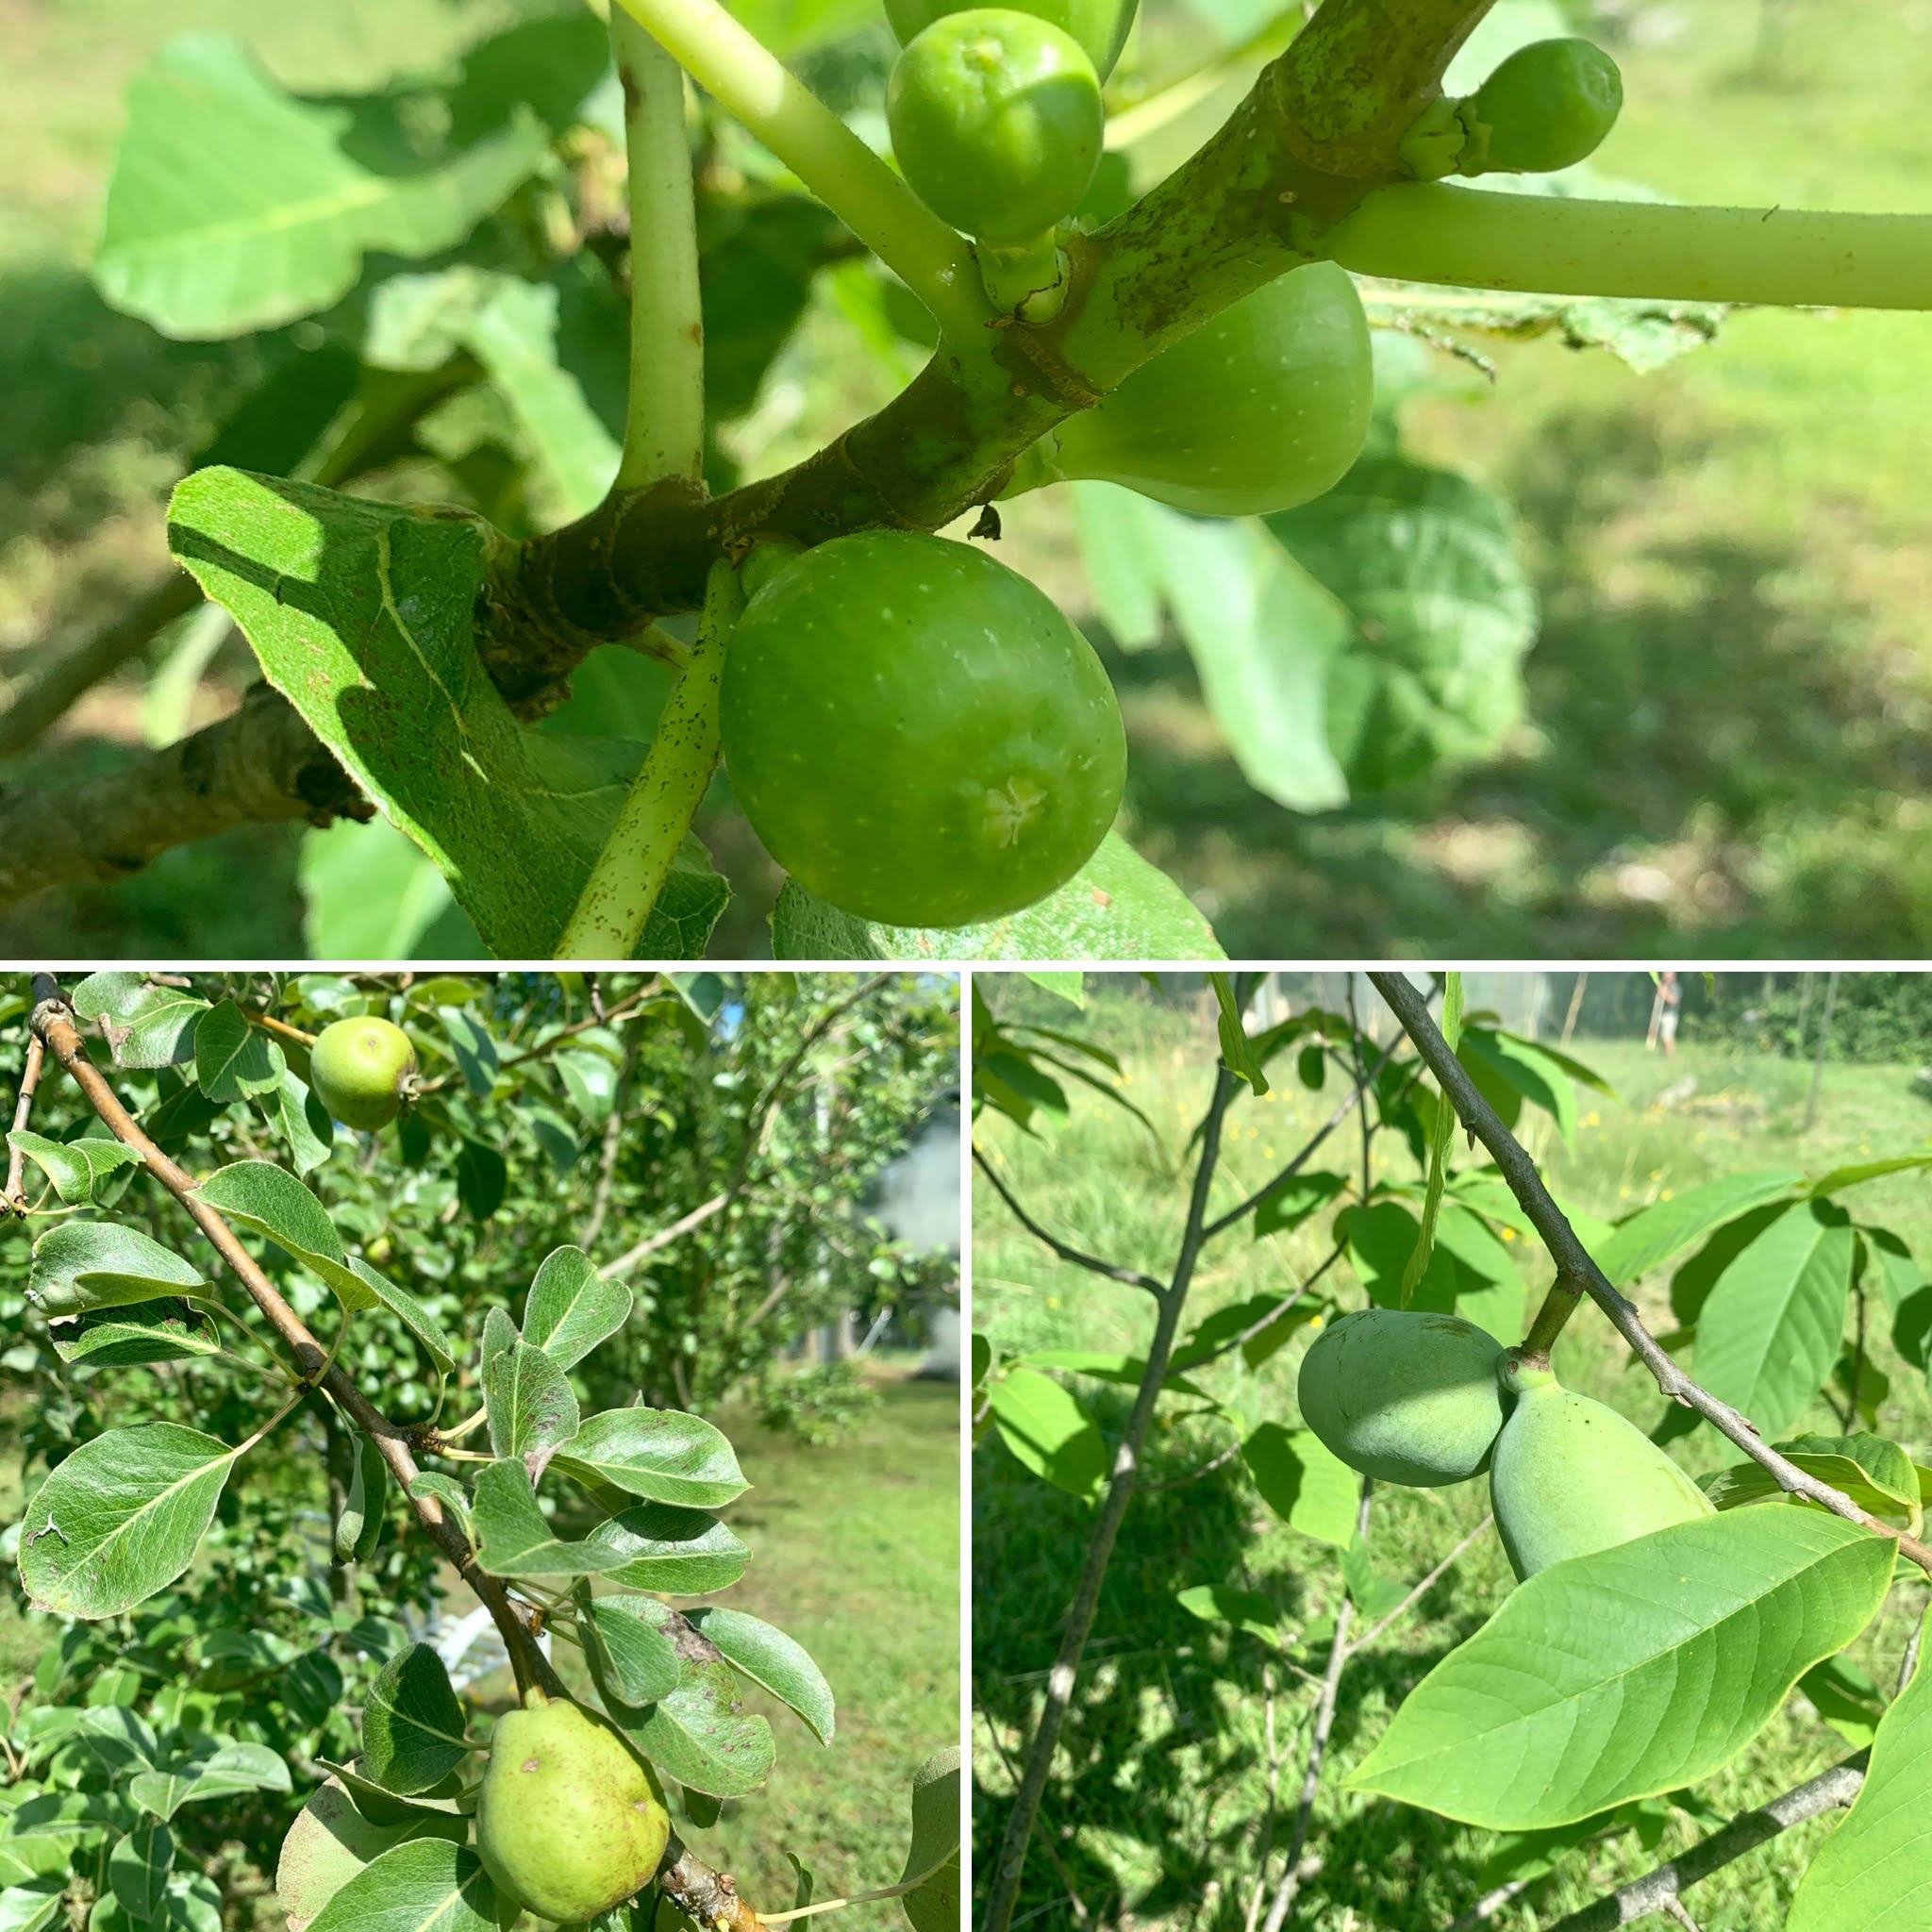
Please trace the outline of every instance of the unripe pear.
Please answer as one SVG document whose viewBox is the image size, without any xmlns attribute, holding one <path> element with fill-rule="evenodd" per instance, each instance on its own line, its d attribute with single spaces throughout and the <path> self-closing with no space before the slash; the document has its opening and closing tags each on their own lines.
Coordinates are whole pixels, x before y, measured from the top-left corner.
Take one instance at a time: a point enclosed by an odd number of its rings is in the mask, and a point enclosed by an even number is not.
<svg viewBox="0 0 1932 1932">
<path fill-rule="evenodd" d="M 538 1915 L 562 1924 L 588 1921 L 633 1896 L 653 1879 L 668 1842 L 671 1822 L 644 1766 L 608 1723 L 577 1704 L 530 1691 L 525 1708 L 506 1714 L 496 1725 L 479 1794 L 476 1817 L 477 1851 L 493 1883 Z"/>
<path fill-rule="evenodd" d="M 322 1029 L 310 1052 L 310 1084 L 332 1118 L 354 1129 L 371 1132 L 389 1124 L 399 1111 L 406 1079 L 416 1072 L 416 1057 L 408 1036 L 390 1021 L 371 1014 L 338 1021 Z"/>
<path fill-rule="evenodd" d="M 1519 1581 L 1571 1557 L 1605 1551 L 1656 1530 L 1713 1514 L 1713 1507 L 1699 1487 L 1665 1452 L 1612 1408 L 1560 1386 L 1552 1372 L 1506 1359 L 1500 1378 L 1516 1399 L 1495 1446 L 1491 1472 L 1492 1504 L 1501 1540 Z"/>
<path fill-rule="evenodd" d="M 1444 1313 L 1372 1308 L 1346 1314 L 1322 1332 L 1303 1360 L 1297 1394 L 1304 1421 L 1335 1455 L 1355 1469 L 1382 1481 L 1434 1488 L 1464 1480 L 1483 1470 L 1505 1419 L 1496 1369 L 1503 1350 L 1493 1337 L 1464 1319 Z"/>
</svg>

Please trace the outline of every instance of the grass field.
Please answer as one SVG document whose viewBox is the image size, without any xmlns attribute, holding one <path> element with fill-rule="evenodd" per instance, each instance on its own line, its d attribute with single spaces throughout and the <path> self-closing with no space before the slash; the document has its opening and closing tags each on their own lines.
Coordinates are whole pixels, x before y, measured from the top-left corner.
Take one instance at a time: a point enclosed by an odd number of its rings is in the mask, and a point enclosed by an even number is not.
<svg viewBox="0 0 1932 1932">
<path fill-rule="evenodd" d="M 1273 1769 L 1284 1837 L 1301 1780 L 1305 1724 L 1340 1589 L 1335 1557 L 1268 1512 L 1237 1461 L 1201 1472 L 1231 1445 L 1226 1424 L 1178 1422 L 1158 1429 L 1112 1563 L 1015 1923 L 1036 1929 L 1128 1924 L 1238 1931 L 1247 1921 Z M 1524 1128 L 1561 1197 L 1606 1219 L 1723 1172 L 1791 1164 L 1810 1170 L 1922 1144 L 1932 1131 L 1932 1107 L 1910 1091 L 1911 1067 L 1827 1066 L 1814 1129 L 1799 1134 L 1809 1068 L 1686 1046 L 1667 1069 L 1634 1043 L 1584 1041 L 1574 1049 L 1608 1077 L 1620 1098 L 1586 1095 L 1574 1150 L 1538 1123 Z M 1312 1932 L 1446 1928 L 1482 1894 L 1491 1835 L 1339 1790 L 1409 1687 L 1495 1608 L 1510 1582 L 1492 1533 L 1345 1675 L 1309 1849 L 1321 1857 L 1290 1924 Z M 1183 1213 L 1183 1145 L 1206 1100 L 1214 1047 L 1203 1016 L 1113 995 L 1075 1020 L 1065 1006 L 1038 1011 L 1041 1023 L 1091 1030 L 1124 1058 L 1123 1091 L 1153 1119 L 1158 1136 L 1091 1096 L 1031 1139 L 988 1113 L 978 1143 L 1032 1214 L 1074 1244 L 1158 1274 L 1169 1265 Z M 1028 1476 L 991 1435 L 974 1453 L 974 1677 L 978 1857 L 996 1842 L 1014 1754 L 1030 1726 L 1092 1519 L 1085 1506 Z M 1129 1353 L 1144 1349 L 1153 1320 L 1146 1296 L 1056 1262 L 982 1187 L 975 1194 L 974 1322 L 1003 1354 L 1047 1346 Z M 1371 1540 L 1377 1567 L 1407 1589 L 1486 1514 L 1483 1484 L 1437 1491 L 1378 1490 Z M 1727 1817 L 1846 1757 L 1847 1744 L 1795 1700 L 1699 1795 Z M 1815 1821 L 1723 1871 L 1688 1901 L 1704 1932 L 1759 1932 L 1777 1924 L 1826 1821 Z M 1236 1103 L 1217 1199 L 1230 1205 L 1289 1158 L 1341 1096 L 1307 1094 L 1285 1064 L 1274 1092 Z M 1291 1288 L 1328 1250 L 1323 1217 L 1294 1235 L 1257 1241 L 1237 1229 L 1210 1249 L 1189 1303 L 1188 1323 L 1246 1296 Z M 1491 1922 L 1510 1932 L 1546 1925 L 1701 1833 L 1677 1816 L 1655 1850 L 1624 1838 L 1577 1856 Z M 1603 1321 L 1586 1307 L 1567 1330 L 1557 1358 L 1566 1380 L 1652 1428 L 1663 1402 Z M 1178 1591 L 1204 1582 L 1261 1591 L 1279 1607 L 1283 1649 L 1193 1620 L 1174 1600 Z M 1219 1363 L 1211 1388 L 1257 1420 L 1293 1420 L 1299 1341 L 1254 1373 Z M 1932 1254 L 1932 1205 L 1919 1177 L 1892 1177 L 1857 1194 L 1858 1213 L 1894 1228 L 1919 1255 Z M 1892 1381 L 1879 1426 L 1925 1458 L 1932 1441 L 1925 1377 L 1880 1351 Z M 1907 1583 L 1848 1655 L 1888 1686 L 1925 1590 Z M 1737 1458 L 1702 1425 L 1673 1452 L 1699 1472 Z M 1119 1431 L 1130 1391 L 1080 1382 L 1105 1429 Z M 1667 1268 L 1637 1291 L 1653 1330 L 1668 1329 Z M 1312 1164 L 1350 1172 L 1360 1152 L 1352 1120 Z M 1359 1306 L 1362 1292 L 1343 1267 L 1328 1277 L 1342 1307 Z M 1407 1153 L 1375 1142 L 1391 1178 L 1415 1174 Z M 1822 1401 L 1800 1426 L 1836 1434 L 1843 1424 Z M 1525 1291 L 1546 1285 L 1548 1263 L 1524 1253 Z M 1000 1003 L 1047 997 L 1003 981 Z"/>
<path fill-rule="evenodd" d="M 846 1434 L 824 1447 L 806 1447 L 735 1415 L 721 1416 L 752 1487 L 728 1518 L 755 1556 L 745 1578 L 720 1600 L 774 1622 L 804 1645 L 824 1671 L 837 1700 L 837 1734 L 824 1749 L 782 1705 L 759 1690 L 747 1690 L 743 1707 L 769 1716 L 778 1743 L 777 1766 L 763 1791 L 727 1805 L 714 1828 L 688 1833 L 695 1849 L 739 1877 L 745 1896 L 772 1910 L 791 1905 L 795 1882 L 788 1849 L 815 1871 L 820 1899 L 892 1884 L 899 1878 L 908 1840 L 910 1775 L 926 1757 L 958 1740 L 959 1708 L 958 1498 L 959 1391 L 955 1384 L 915 1381 L 896 1374 L 879 1380 L 881 1403 Z M 19 1613 L 10 1594 L 0 1605 L 0 1669 L 8 1685 L 18 1685 L 49 1636 L 50 1621 Z M 905 1924 L 897 1904 L 887 1900 L 840 1912 L 837 1923 L 859 1932 L 890 1932 Z M 16 1521 L 21 1504 L 18 1463 L 9 1453 L 0 1464 L 0 1503 Z M 477 1683 L 472 1693 L 486 1707 L 501 1706 L 512 1695 L 506 1671 Z M 558 1645 L 558 1668 L 575 1679 L 575 1653 Z M 258 1924 L 280 1925 L 272 1899 L 261 1900 Z"/>
</svg>

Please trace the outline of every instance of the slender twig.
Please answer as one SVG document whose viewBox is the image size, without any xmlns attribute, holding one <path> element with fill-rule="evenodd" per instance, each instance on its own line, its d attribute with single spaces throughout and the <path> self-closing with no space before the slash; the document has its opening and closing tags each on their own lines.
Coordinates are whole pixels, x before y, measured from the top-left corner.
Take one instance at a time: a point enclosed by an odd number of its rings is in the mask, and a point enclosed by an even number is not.
<svg viewBox="0 0 1932 1932">
<path fill-rule="evenodd" d="M 641 1241 L 599 1271 L 608 1279 L 626 1272 L 652 1254 L 697 1227 L 726 1207 L 729 1196 L 724 1192 L 720 1192 L 666 1227 Z"/>
<path fill-rule="evenodd" d="M 1707 1392 L 1680 1369 L 1646 1328 L 1634 1304 L 1617 1291 L 1586 1250 L 1526 1153 L 1481 1094 L 1434 1023 L 1422 994 L 1404 974 L 1374 971 L 1368 975 L 1412 1041 L 1464 1124 L 1482 1141 L 1556 1263 L 1560 1281 L 1577 1284 L 1600 1307 L 1668 1397 L 1691 1408 L 1753 1460 L 1771 1473 L 1784 1491 L 1816 1502 L 1835 1514 L 1894 1541 L 1909 1559 L 1932 1575 L 1932 1548 L 1864 1510 L 1850 1497 L 1804 1470 L 1766 1443 L 1745 1416 Z"/>
<path fill-rule="evenodd" d="M 44 1061 L 44 1046 L 39 1035 L 30 1032 L 25 1049 L 22 1079 L 12 1123 L 12 1131 L 19 1135 L 26 1130 Z M 19 1215 L 25 1215 L 26 1208 L 24 1193 L 25 1151 L 18 1146 L 10 1146 L 4 1193 L 0 1193 L 0 1206 Z"/>
<path fill-rule="evenodd" d="M 1531 1876 L 1520 1877 L 1496 1888 L 1485 1894 L 1471 1907 L 1451 1923 L 1446 1932 L 1474 1932 L 1474 1928 L 1486 1923 L 1506 1906 L 1519 1896 L 1546 1873 Z"/>
<path fill-rule="evenodd" d="M 1402 1042 L 1399 1034 L 1381 1054 L 1297 1155 L 1260 1187 L 1229 1210 L 1211 1220 L 1206 1232 L 1208 1239 L 1216 1237 L 1255 1209 L 1267 1197 L 1303 1169 L 1313 1155 L 1346 1118 Z"/>
<path fill-rule="evenodd" d="M 1107 1261 L 1070 1245 L 1049 1232 L 1022 1207 L 1013 1193 L 975 1144 L 972 1154 L 975 1165 L 1024 1228 L 1062 1261 L 1123 1284 L 1142 1290 L 1159 1298 L 1167 1292 L 1167 1284 L 1145 1273 Z"/>
<path fill-rule="evenodd" d="M 1168 1286 L 1156 1290 L 1158 1312 L 1141 1386 L 1116 1455 L 1109 1485 L 1091 1533 L 1024 1773 L 1009 1808 L 991 1877 L 982 1932 L 1007 1932 L 1019 1894 L 1030 1840 L 1088 1641 L 1114 1542 L 1135 1491 L 1140 1455 L 1157 1404 L 1179 1321 L 1206 1238 L 1206 1208 L 1219 1158 L 1224 1120 L 1240 1081 L 1217 1062 L 1213 1092 L 1204 1121 L 1198 1160 L 1173 1275 Z"/>
<path fill-rule="evenodd" d="M 1337 1610 L 1335 1630 L 1316 1707 L 1314 1726 L 1284 1874 L 1263 1925 L 1263 1932 L 1280 1932 L 1302 1880 L 1301 1857 L 1307 1840 L 1335 1713 L 1341 1674 L 1355 1648 L 1347 1639 L 1356 1605 L 1345 1589 Z M 1374 1486 L 1371 1478 L 1363 1478 L 1356 1525 L 1357 1539 L 1367 1539 Z"/>
<path fill-rule="evenodd" d="M 1367 1648 L 1379 1639 L 1391 1626 L 1413 1608 L 1468 1550 L 1486 1534 L 1493 1521 L 1492 1514 L 1486 1513 L 1481 1522 L 1459 1541 L 1454 1548 L 1426 1574 L 1400 1603 L 1364 1634 L 1349 1645 L 1351 1655 Z"/>
<path fill-rule="evenodd" d="M 1836 1807 L 1851 1805 L 1863 1784 L 1870 1752 L 1862 1751 L 1759 1808 L 1741 1815 L 1672 1860 L 1558 1921 L 1547 1932 L 1609 1932 L 1666 1908 L 1667 1901 L 1792 1826 Z"/>
<path fill-rule="evenodd" d="M 312 1376 L 377 1447 L 406 1496 L 420 1472 L 402 1427 L 381 1415 L 331 1357 L 215 1209 L 200 1197 L 195 1179 L 160 1150 L 125 1108 L 92 1059 L 56 981 L 50 975 L 35 974 L 33 1027 L 115 1138 L 137 1153 L 148 1172 L 178 1201 L 223 1258 L 275 1334 L 290 1348 L 305 1379 Z M 521 1689 L 535 1681 L 556 1693 L 562 1690 L 528 1627 L 516 1613 L 499 1581 L 481 1570 L 462 1530 L 433 1496 L 409 1497 L 416 1515 L 491 1615 L 512 1661 Z"/>
<path fill-rule="evenodd" d="M 1191 1374 L 1257 1337 L 1277 1322 L 1335 1266 L 1347 1252 L 1347 1242 L 1339 1241 L 1306 1279 L 1243 1329 L 1213 1347 L 1211 1351 L 1187 1362 L 1185 1373 Z"/>
</svg>

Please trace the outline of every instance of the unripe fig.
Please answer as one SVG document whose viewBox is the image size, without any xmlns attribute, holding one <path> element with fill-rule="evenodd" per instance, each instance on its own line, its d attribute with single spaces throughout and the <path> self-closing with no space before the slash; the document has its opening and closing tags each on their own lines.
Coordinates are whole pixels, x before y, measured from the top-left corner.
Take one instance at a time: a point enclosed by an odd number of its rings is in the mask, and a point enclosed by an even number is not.
<svg viewBox="0 0 1932 1932">
<path fill-rule="evenodd" d="M 1443 1313 L 1372 1308 L 1343 1315 L 1318 1337 L 1301 1364 L 1297 1392 L 1303 1419 L 1322 1441 L 1345 1463 L 1375 1479 L 1418 1487 L 1438 1487 L 1467 1479 L 1483 1470 L 1505 1419 L 1497 1374 L 1502 1347 L 1490 1334 L 1459 1317 Z"/>
<path fill-rule="evenodd" d="M 1713 1506 L 1690 1477 L 1665 1452 L 1612 1408 L 1560 1386 L 1549 1369 L 1530 1368 L 1506 1359 L 1500 1380 L 1517 1398 L 1495 1446 L 1491 1472 L 1492 1504 L 1501 1540 L 1519 1581 L 1569 1558 L 1614 1547 L 1651 1532 L 1713 1513 Z"/>
<path fill-rule="evenodd" d="M 1614 59 L 1589 41 L 1565 37 L 1526 44 L 1506 58 L 1474 94 L 1458 105 L 1466 137 L 1457 166 L 1471 176 L 1488 172 L 1549 173 L 1576 164 L 1594 153 L 1614 126 L 1623 107 L 1623 80 Z"/>
<path fill-rule="evenodd" d="M 311 1049 L 310 1083 L 332 1118 L 357 1130 L 373 1131 L 391 1123 L 399 1110 L 406 1079 L 417 1070 L 414 1051 L 406 1033 L 387 1020 L 371 1014 L 337 1021 L 323 1029 Z"/>
<path fill-rule="evenodd" d="M 493 1883 L 540 1916 L 565 1924 L 589 1921 L 636 1894 L 653 1879 L 669 1840 L 670 1819 L 642 1763 L 606 1721 L 573 1701 L 549 1699 L 533 1689 L 523 1709 L 503 1716 L 493 1735 L 476 1807 L 477 1851 Z"/>
</svg>

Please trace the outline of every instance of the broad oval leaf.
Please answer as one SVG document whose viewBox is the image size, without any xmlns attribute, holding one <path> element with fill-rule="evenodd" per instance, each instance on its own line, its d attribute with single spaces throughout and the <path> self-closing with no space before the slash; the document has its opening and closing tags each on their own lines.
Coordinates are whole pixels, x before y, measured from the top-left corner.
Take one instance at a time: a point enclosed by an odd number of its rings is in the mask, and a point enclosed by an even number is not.
<svg viewBox="0 0 1932 1932">
<path fill-rule="evenodd" d="M 108 1861 L 108 1877 L 112 1892 L 132 1918 L 145 1922 L 159 1916 L 175 1857 L 175 1838 L 166 1824 L 153 1816 L 143 1817 L 111 1848 Z"/>
<path fill-rule="evenodd" d="M 575 1474 L 601 1480 L 629 1494 L 681 1507 L 708 1509 L 729 1503 L 748 1489 L 727 1438 L 708 1421 L 682 1411 L 638 1407 L 604 1411 L 589 1418 L 557 1457 L 558 1465 Z"/>
<path fill-rule="evenodd" d="M 440 1370 L 446 1373 L 455 1367 L 456 1350 L 440 1324 L 416 1296 L 391 1281 L 358 1257 L 350 1257 L 347 1265 L 378 1302 L 397 1317 L 423 1346 Z"/>
<path fill-rule="evenodd" d="M 441 1657 L 432 1647 L 419 1641 L 386 1662 L 368 1693 L 362 1718 L 363 1766 L 370 1780 L 383 1789 L 405 1796 L 429 1790 L 440 1783 L 470 1754 L 463 1714 Z"/>
<path fill-rule="evenodd" d="M 179 1301 L 171 1300 L 58 1321 L 50 1325 L 49 1338 L 62 1361 L 98 1367 L 112 1367 L 209 1357 L 223 1352 L 215 1326 Z"/>
<path fill-rule="evenodd" d="M 541 1513 L 529 1474 L 521 1459 L 490 1462 L 476 1476 L 471 1507 L 472 1520 L 479 1543 L 476 1558 L 488 1574 L 506 1576 L 579 1576 L 618 1571 L 625 1557 L 595 1535 L 580 1543 L 556 1538 Z"/>
<path fill-rule="evenodd" d="M 578 1436 L 579 1406 L 560 1365 L 544 1352 L 521 1341 L 487 1357 L 483 1380 L 491 1446 L 498 1457 L 523 1457 L 552 1450 Z"/>
<path fill-rule="evenodd" d="M 60 1143 L 25 1129 L 13 1129 L 7 1134 L 8 1145 L 39 1165 L 63 1203 L 72 1206 L 92 1203 L 98 1184 L 112 1171 L 141 1161 L 134 1150 L 114 1139 L 94 1137 Z"/>
<path fill-rule="evenodd" d="M 460 1843 L 468 1837 L 468 1821 L 453 1817 L 420 1815 L 377 1824 L 362 1813 L 338 1775 L 332 1775 L 309 1798 L 284 1839 L 275 1874 L 275 1896 L 288 1919 L 290 1932 L 302 1932 L 331 1897 L 375 1858 L 400 1843 L 427 1836 Z"/>
<path fill-rule="evenodd" d="M 77 1015 L 98 1022 L 117 1066 L 150 1069 L 171 1066 L 192 1058 L 197 1023 L 210 1009 L 208 1001 L 182 989 L 148 984 L 142 973 L 108 972 L 90 975 L 74 990 L 71 1003 Z"/>
<path fill-rule="evenodd" d="M 1927 1932 L 1932 1926 L 1932 1667 L 1922 1658 L 1913 1678 L 1878 1724 L 1865 1782 L 1851 1809 L 1820 1848 L 1803 1880 L 1787 1921 L 1786 1932 Z"/>
<path fill-rule="evenodd" d="M 961 1793 L 961 1751 L 955 1745 L 927 1758 L 914 1774 L 911 1790 L 912 1835 L 900 1884 L 919 1881 L 900 1901 L 914 1932 L 956 1932 L 962 1923 Z"/>
<path fill-rule="evenodd" d="M 623 1709 L 612 1715 L 661 1774 L 695 1790 L 723 1798 L 741 1797 L 763 1785 L 776 1756 L 767 1721 L 739 1714 L 731 1672 L 720 1662 L 682 1658 L 677 1688 L 641 1714 Z"/>
<path fill-rule="evenodd" d="M 588 1654 L 601 1689 L 623 1703 L 636 1707 L 650 1704 L 676 1690 L 680 1666 L 675 1641 L 668 1627 L 673 1612 L 653 1599 L 626 1594 L 592 1598 L 584 1607 L 583 1620 Z"/>
<path fill-rule="evenodd" d="M 1782 1507 L 1723 1514 L 1661 1530 L 1613 1549 L 1556 1564 L 1522 1584 L 1483 1628 L 1449 1655 L 1410 1694 L 1351 1783 L 1491 1830 L 1527 1830 L 1566 1824 L 1623 1802 L 1690 1785 L 1722 1766 L 1757 1734 L 1806 1670 L 1853 1641 L 1881 1603 L 1894 1565 L 1892 1541 L 1818 1510 Z"/>
<path fill-rule="evenodd" d="M 139 1806 L 160 1818 L 170 1820 L 184 1804 L 206 1802 L 257 1789 L 287 1793 L 291 1788 L 288 1765 L 279 1754 L 261 1743 L 227 1740 L 212 1744 L 187 1761 L 173 1763 L 163 1769 L 137 1774 L 127 1784 L 128 1796 Z"/>
<path fill-rule="evenodd" d="M 196 1186 L 198 1197 L 230 1221 L 264 1237 L 327 1285 L 346 1310 L 355 1311 L 376 1306 L 377 1296 L 370 1285 L 350 1264 L 340 1237 L 320 1200 L 295 1174 L 266 1160 L 242 1160 L 219 1169 Z"/>
<path fill-rule="evenodd" d="M 157 1592 L 185 1572 L 210 1520 L 237 1452 L 210 1436 L 175 1424 L 156 1423 L 108 1432 L 85 1443 L 51 1473 L 25 1509 L 20 1537 L 19 1570 L 29 1595 L 39 1607 L 88 1620 L 116 1615 Z"/>
<path fill-rule="evenodd" d="M 1594 1257 L 1614 1287 L 1624 1288 L 1721 1224 L 1803 1185 L 1804 1175 L 1793 1169 L 1728 1175 L 1639 1210 L 1616 1226 L 1609 1238 L 1597 1245 Z"/>
<path fill-rule="evenodd" d="M 202 1091 L 211 1100 L 225 1104 L 276 1088 L 287 1066 L 280 1047 L 251 1023 L 233 1000 L 222 1000 L 201 1018 L 195 1036 L 195 1077 Z"/>
<path fill-rule="evenodd" d="M 309 1924 L 309 1932 L 496 1932 L 505 1906 L 509 1907 L 501 1924 L 515 1916 L 514 1902 L 502 1900 L 488 1877 L 478 1856 L 467 1846 L 431 1836 L 402 1843 L 381 1854 L 331 1894 Z"/>
<path fill-rule="evenodd" d="M 1312 1430 L 1265 1422 L 1250 1433 L 1243 1445 L 1242 1457 L 1264 1502 L 1291 1526 L 1316 1541 L 1345 1550 L 1355 1537 L 1360 1499 L 1360 1477 L 1328 1450 Z"/>
<path fill-rule="evenodd" d="M 540 1265 L 527 1297 L 523 1324 L 524 1339 L 552 1357 L 561 1369 L 570 1369 L 623 1325 L 632 1310 L 632 1293 L 624 1284 L 604 1279 L 583 1250 L 569 1245 L 554 1250 Z"/>
<path fill-rule="evenodd" d="M 987 1401 L 1001 1440 L 1021 1464 L 1059 1490 L 1089 1503 L 1096 1499 L 1108 1476 L 1108 1448 L 1099 1427 L 1074 1395 L 1053 1377 L 1028 1368 L 1015 1368 L 987 1388 Z"/>
<path fill-rule="evenodd" d="M 804 1722 L 824 1745 L 831 1742 L 835 1728 L 834 1694 L 820 1670 L 805 1648 L 784 1632 L 744 1612 L 725 1607 L 709 1607 L 691 1611 L 690 1620 L 738 1673 L 779 1699 Z"/>
<path fill-rule="evenodd" d="M 601 1573 L 631 1588 L 684 1595 L 707 1594 L 728 1588 L 741 1577 L 750 1560 L 750 1551 L 725 1524 L 707 1513 L 646 1502 L 599 1524 L 583 1545 L 611 1558 Z"/>
<path fill-rule="evenodd" d="M 27 1296 L 49 1316 L 75 1315 L 91 1309 L 142 1303 L 205 1290 L 207 1280 L 190 1262 L 136 1229 L 112 1222 L 62 1222 L 53 1227 L 35 1243 L 27 1286 Z"/>
</svg>

